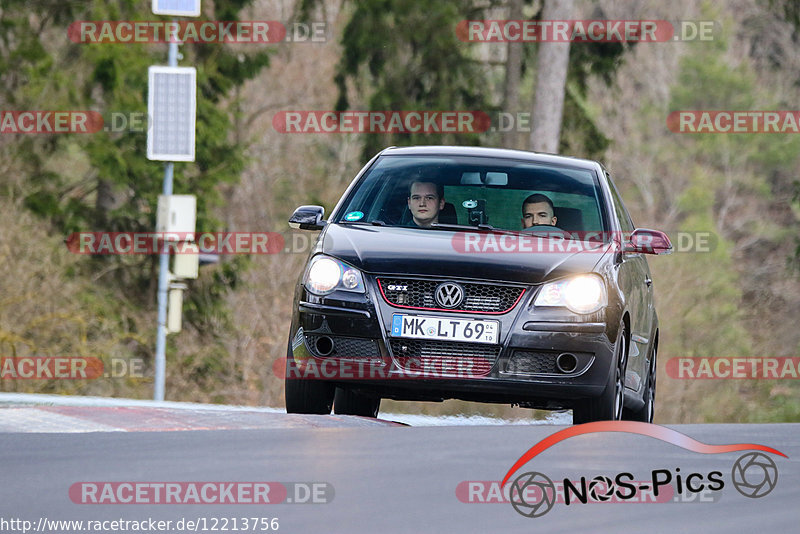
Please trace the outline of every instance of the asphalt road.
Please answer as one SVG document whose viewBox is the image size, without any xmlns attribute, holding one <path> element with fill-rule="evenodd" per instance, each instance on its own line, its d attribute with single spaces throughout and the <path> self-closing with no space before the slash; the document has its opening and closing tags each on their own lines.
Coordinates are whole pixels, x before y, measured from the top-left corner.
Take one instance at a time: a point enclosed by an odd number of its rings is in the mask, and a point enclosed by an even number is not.
<svg viewBox="0 0 800 534">
<path fill-rule="evenodd" d="M 778 469 L 777 486 L 763 498 L 746 498 L 732 485 L 732 466 L 744 453 L 701 454 L 646 436 L 623 433 L 600 433 L 572 437 L 539 454 L 518 472 L 537 471 L 556 481 L 630 472 L 636 480 L 651 480 L 653 470 L 665 469 L 674 475 L 720 471 L 724 485 L 719 491 L 695 493 L 692 502 L 675 502 L 677 494 L 666 502 L 556 504 L 542 517 L 524 518 L 507 502 L 461 502 L 491 497 L 489 484 L 468 486 L 468 481 L 499 481 L 524 451 L 565 426 L 474 426 L 420 427 L 365 425 L 345 417 L 332 426 L 263 428 L 239 430 L 195 430 L 174 432 L 0 433 L 0 531 L 13 531 L 11 519 L 29 520 L 33 529 L 41 520 L 114 520 L 141 521 L 149 518 L 172 521 L 171 533 L 180 519 L 199 521 L 197 531 L 222 531 L 224 517 L 228 531 L 235 532 L 232 518 L 238 518 L 237 530 L 243 530 L 243 517 L 278 518 L 279 533 L 365 532 L 603 532 L 620 531 L 658 533 L 693 532 L 758 533 L 798 532 L 800 523 L 800 424 L 750 425 L 669 425 L 673 429 L 708 444 L 759 443 L 782 451 L 788 458 L 769 454 Z M 326 503 L 287 503 L 275 489 L 269 494 L 283 502 L 267 504 L 80 504 L 87 482 L 128 482 L 280 482 L 289 489 L 288 500 L 302 500 L 317 482 L 319 500 L 331 499 Z M 764 474 L 749 469 L 746 478 L 751 483 Z M 51 528 L 47 531 L 79 531 L 74 528 Z M 473 493 L 455 490 L 472 487 Z"/>
</svg>

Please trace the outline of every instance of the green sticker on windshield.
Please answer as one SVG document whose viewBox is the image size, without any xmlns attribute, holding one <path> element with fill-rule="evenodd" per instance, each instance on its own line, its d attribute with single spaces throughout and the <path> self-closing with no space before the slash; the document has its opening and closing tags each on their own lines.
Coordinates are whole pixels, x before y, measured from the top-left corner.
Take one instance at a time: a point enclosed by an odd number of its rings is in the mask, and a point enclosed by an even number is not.
<svg viewBox="0 0 800 534">
<path fill-rule="evenodd" d="M 362 212 L 358 211 L 354 211 L 346 214 L 344 218 L 347 221 L 357 221 L 363 218 L 364 214 Z"/>
</svg>

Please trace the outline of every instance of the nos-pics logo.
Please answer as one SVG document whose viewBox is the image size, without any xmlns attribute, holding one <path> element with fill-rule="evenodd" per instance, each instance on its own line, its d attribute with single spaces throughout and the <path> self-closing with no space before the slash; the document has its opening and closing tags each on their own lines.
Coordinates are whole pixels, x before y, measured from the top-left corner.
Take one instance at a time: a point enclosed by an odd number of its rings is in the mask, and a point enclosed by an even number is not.
<svg viewBox="0 0 800 534">
<path fill-rule="evenodd" d="M 667 488 L 678 495 L 691 494 L 707 491 L 720 491 L 727 485 L 722 471 L 696 472 L 681 472 L 680 468 L 669 469 L 654 469 L 643 480 L 635 481 L 633 473 L 622 472 L 611 475 L 599 475 L 589 479 L 582 477 L 578 480 L 563 479 L 557 483 L 543 473 L 535 471 L 524 472 L 513 479 L 509 491 L 509 500 L 515 511 L 524 516 L 532 518 L 539 517 L 550 511 L 558 501 L 568 505 L 592 502 L 625 501 L 638 498 L 641 492 L 648 491 L 657 496 Z M 541 452 L 561 441 L 577 435 L 599 432 L 623 432 L 643 435 L 674 444 L 691 451 L 704 454 L 715 454 L 750 450 L 735 461 L 730 471 L 730 482 L 741 495 L 750 498 L 760 498 L 769 494 L 777 486 L 778 470 L 774 460 L 763 452 L 787 457 L 781 451 L 762 445 L 752 444 L 711 445 L 702 443 L 671 429 L 646 423 L 627 421 L 603 421 L 574 426 L 556 433 L 539 442 L 520 457 L 507 473 L 501 483 L 503 487 L 521 467 Z"/>
</svg>

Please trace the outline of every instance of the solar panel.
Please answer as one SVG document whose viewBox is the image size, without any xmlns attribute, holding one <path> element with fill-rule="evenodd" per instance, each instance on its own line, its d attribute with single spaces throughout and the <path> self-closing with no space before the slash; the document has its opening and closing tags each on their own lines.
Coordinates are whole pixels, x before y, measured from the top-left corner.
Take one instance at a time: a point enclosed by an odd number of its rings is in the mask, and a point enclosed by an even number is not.
<svg viewBox="0 0 800 534">
<path fill-rule="evenodd" d="M 195 157 L 196 84 L 196 69 L 192 67 L 174 67 L 150 66 L 149 71 L 148 112 L 150 122 L 147 139 L 147 158 L 151 160 L 170 161 L 194 161 Z"/>
<path fill-rule="evenodd" d="M 201 11 L 200 4 L 200 0 L 152 0 L 152 13 L 162 15 L 187 16 L 199 16 Z"/>
</svg>

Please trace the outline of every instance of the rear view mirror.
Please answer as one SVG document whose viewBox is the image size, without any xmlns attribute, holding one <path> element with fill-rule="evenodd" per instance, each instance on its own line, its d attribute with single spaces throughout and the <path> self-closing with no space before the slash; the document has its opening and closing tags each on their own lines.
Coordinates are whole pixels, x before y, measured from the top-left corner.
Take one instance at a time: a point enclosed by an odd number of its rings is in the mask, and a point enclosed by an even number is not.
<svg viewBox="0 0 800 534">
<path fill-rule="evenodd" d="M 629 253 L 636 253 L 660 255 L 672 253 L 672 245 L 667 235 L 662 231 L 640 228 L 635 230 L 630 236 L 629 240 L 624 243 L 624 252 Z"/>
<path fill-rule="evenodd" d="M 481 177 L 479 172 L 464 172 L 461 177 L 460 184 L 463 185 L 482 185 Z"/>
<path fill-rule="evenodd" d="M 485 184 L 488 186 L 508 186 L 508 174 L 503 172 L 487 172 L 486 177 Z"/>
<path fill-rule="evenodd" d="M 480 172 L 463 172 L 461 176 L 460 183 L 462 185 L 476 185 L 499 186 L 504 186 L 508 185 L 508 174 L 503 172 L 496 172 L 490 171 L 485 173 L 485 178 L 482 180 Z"/>
<path fill-rule="evenodd" d="M 319 230 L 323 229 L 326 223 L 322 218 L 324 214 L 324 207 L 315 205 L 305 205 L 297 208 L 289 219 L 289 225 L 291 228 L 307 230 Z"/>
</svg>

